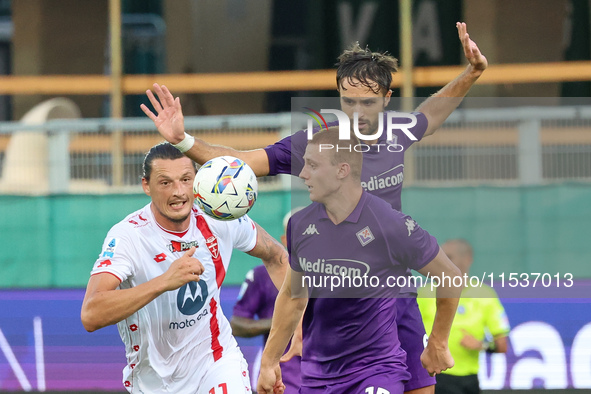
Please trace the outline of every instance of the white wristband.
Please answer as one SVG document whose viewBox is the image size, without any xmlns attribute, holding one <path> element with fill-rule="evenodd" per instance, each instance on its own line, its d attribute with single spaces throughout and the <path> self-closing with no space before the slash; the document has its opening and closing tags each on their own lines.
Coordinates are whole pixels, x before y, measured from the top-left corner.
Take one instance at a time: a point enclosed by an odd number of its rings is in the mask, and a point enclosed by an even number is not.
<svg viewBox="0 0 591 394">
<path fill-rule="evenodd" d="M 193 147 L 195 141 L 194 137 L 185 132 L 185 135 L 183 140 L 177 144 L 173 144 L 174 147 L 178 149 L 181 153 L 185 153 Z"/>
</svg>

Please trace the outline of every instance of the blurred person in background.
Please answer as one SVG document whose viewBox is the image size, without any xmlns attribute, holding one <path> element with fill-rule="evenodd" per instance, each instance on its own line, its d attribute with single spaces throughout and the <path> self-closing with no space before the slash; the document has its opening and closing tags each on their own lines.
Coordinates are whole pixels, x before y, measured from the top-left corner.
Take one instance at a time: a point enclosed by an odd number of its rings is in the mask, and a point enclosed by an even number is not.
<svg viewBox="0 0 591 394">
<path fill-rule="evenodd" d="M 159 101 L 149 89 L 146 93 L 156 113 L 152 112 L 146 105 L 141 105 L 142 110 L 155 124 L 161 135 L 168 141 L 178 147 L 189 157 L 200 164 L 218 156 L 229 155 L 237 157 L 248 163 L 257 176 L 288 174 L 298 176 L 304 165 L 303 157 L 307 143 L 307 134 L 304 129 L 265 148 L 248 151 L 239 151 L 225 146 L 213 145 L 185 133 L 180 99 L 174 97 L 166 87 L 154 83 L 154 89 Z M 374 134 L 378 127 L 380 113 L 384 112 L 390 100 L 392 75 L 397 69 L 397 59 L 385 53 L 373 52 L 368 48 L 362 49 L 357 43 L 342 53 L 338 60 L 336 74 L 337 89 L 341 99 L 341 109 L 349 116 L 352 126 L 355 112 L 359 115 L 359 132 L 368 135 Z M 482 55 L 477 45 L 469 37 L 465 23 L 458 22 L 456 26 L 468 65 L 462 73 L 432 96 L 419 105 L 414 113 L 418 123 L 408 130 L 419 140 L 434 133 L 457 107 L 473 85 L 488 66 L 487 58 Z M 385 200 L 396 210 L 401 210 L 401 196 L 404 162 L 404 152 L 415 142 L 399 129 L 393 129 L 395 141 L 386 141 L 386 133 L 374 141 L 365 141 L 370 147 L 363 155 L 362 184 L 368 192 Z M 409 287 L 401 291 L 397 317 L 398 332 L 403 347 L 407 354 L 407 364 L 412 377 L 405 386 L 405 392 L 416 394 L 431 394 L 434 390 L 435 379 L 427 374 L 420 361 L 420 356 L 424 349 L 425 331 L 416 300 L 416 287 Z M 391 142 L 401 147 L 400 151 L 392 152 L 380 147 Z"/>
<path fill-rule="evenodd" d="M 196 172 L 195 164 L 169 143 L 161 143 L 151 148 L 144 159 L 142 185 L 151 202 L 112 227 L 104 241 L 103 248 L 93 267 L 82 306 L 81 317 L 84 328 L 91 332 L 116 323 L 125 348 L 127 364 L 123 371 L 123 383 L 128 392 L 205 394 L 216 393 L 239 393 L 250 394 L 251 390 L 246 362 L 231 332 L 230 324 L 224 316 L 220 304 L 220 289 L 230 262 L 233 249 L 238 249 L 262 260 L 277 287 L 281 285 L 287 269 L 287 253 L 281 245 L 246 215 L 238 220 L 222 221 L 209 217 L 194 203 L 193 184 Z"/>
<path fill-rule="evenodd" d="M 494 289 L 484 284 L 480 287 L 469 287 L 469 280 L 462 293 L 454 320 L 451 329 L 449 343 L 449 349 L 455 361 L 455 366 L 437 375 L 436 394 L 477 394 L 481 392 L 478 377 L 480 352 L 485 351 L 489 353 L 507 353 L 507 338 L 510 328 L 504 309 Z M 469 242 L 463 239 L 454 239 L 443 243 L 442 248 L 451 261 L 461 270 L 463 276 L 468 275 L 473 261 L 473 249 Z M 418 302 L 426 328 L 431 327 L 435 314 L 435 301 L 434 294 L 429 287 L 424 287 L 419 290 Z"/>
<path fill-rule="evenodd" d="M 239 337 L 252 337 L 263 335 L 263 347 L 266 342 L 271 328 L 271 320 L 278 291 L 271 279 L 264 266 L 260 265 L 248 272 L 240 290 L 237 302 L 234 307 L 230 322 L 234 336 Z M 301 384 L 300 356 L 294 355 L 290 360 L 281 363 L 282 380 L 285 387 L 285 394 L 297 394 Z M 287 247 L 286 231 L 288 221 L 292 214 L 303 208 L 299 207 L 292 210 L 286 214 L 283 220 L 283 229 L 284 233 L 281 237 L 282 244 Z M 257 360 L 252 366 L 253 386 L 256 387 L 256 380 L 258 376 L 260 365 L 260 360 L 257 354 Z"/>
</svg>

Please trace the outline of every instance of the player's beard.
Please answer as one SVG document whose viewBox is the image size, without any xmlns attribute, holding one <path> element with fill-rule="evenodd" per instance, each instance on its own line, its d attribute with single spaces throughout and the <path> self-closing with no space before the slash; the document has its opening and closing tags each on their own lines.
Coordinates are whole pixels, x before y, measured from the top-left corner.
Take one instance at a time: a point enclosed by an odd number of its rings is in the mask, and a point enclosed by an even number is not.
<svg viewBox="0 0 591 394">
<path fill-rule="evenodd" d="M 190 212 L 182 218 L 172 218 L 166 215 L 162 215 L 172 222 L 177 224 L 181 224 L 186 221 L 188 217 L 189 219 L 190 213 Z"/>
<path fill-rule="evenodd" d="M 191 209 L 189 209 L 187 213 L 181 217 L 177 216 L 176 217 L 172 217 L 166 212 L 165 212 L 159 208 L 156 204 L 152 204 L 158 212 L 160 216 L 164 218 L 172 223 L 177 224 L 182 224 L 189 218 L 191 213 Z"/>
</svg>

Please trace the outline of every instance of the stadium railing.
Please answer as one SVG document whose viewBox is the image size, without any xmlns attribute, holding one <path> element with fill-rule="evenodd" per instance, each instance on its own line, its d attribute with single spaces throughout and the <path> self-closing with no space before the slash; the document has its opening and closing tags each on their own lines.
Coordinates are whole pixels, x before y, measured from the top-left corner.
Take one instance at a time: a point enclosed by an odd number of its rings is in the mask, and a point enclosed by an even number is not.
<svg viewBox="0 0 591 394">
<path fill-rule="evenodd" d="M 534 185 L 566 181 L 591 181 L 591 106 L 571 106 L 567 107 L 529 107 L 494 109 L 465 109 L 454 112 L 440 130 L 414 147 L 415 172 L 412 179 L 405 179 L 408 184 L 426 186 L 462 186 L 478 184 L 509 185 Z M 131 118 L 122 120 L 100 119 L 68 120 L 52 120 L 40 125 L 23 125 L 17 122 L 0 123 L 0 193 L 15 194 L 90 193 L 141 193 L 141 164 L 147 150 L 162 139 L 149 119 Z M 229 146 L 242 150 L 260 148 L 273 143 L 292 131 L 292 117 L 290 113 L 270 114 L 187 117 L 185 123 L 187 131 L 211 143 Z M 122 135 L 123 167 L 123 185 L 115 186 L 113 180 L 113 134 L 120 131 Z M 260 180 L 262 190 L 277 190 L 289 188 L 289 179 L 268 177 Z M 33 133 L 36 137 L 19 146 L 11 142 L 11 137 L 20 133 Z"/>
</svg>

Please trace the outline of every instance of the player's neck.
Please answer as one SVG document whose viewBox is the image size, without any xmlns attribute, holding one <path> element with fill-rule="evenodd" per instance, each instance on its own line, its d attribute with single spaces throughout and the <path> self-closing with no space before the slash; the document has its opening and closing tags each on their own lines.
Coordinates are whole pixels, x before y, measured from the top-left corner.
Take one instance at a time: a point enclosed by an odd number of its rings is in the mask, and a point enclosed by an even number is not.
<svg viewBox="0 0 591 394">
<path fill-rule="evenodd" d="M 344 221 L 355 209 L 360 201 L 363 190 L 359 184 L 359 187 L 342 188 L 339 192 L 335 193 L 323 203 L 329 218 L 334 224 L 338 224 Z"/>
<path fill-rule="evenodd" d="M 182 224 L 178 225 L 175 223 L 168 221 L 168 223 L 164 224 L 163 224 L 158 220 L 156 220 L 156 223 L 160 228 L 168 233 L 178 235 L 186 233 L 189 228 L 191 225 L 191 218 L 189 218 L 188 220 L 187 218 L 187 223 L 183 222 Z"/>
<path fill-rule="evenodd" d="M 156 210 L 152 203 L 151 210 L 153 215 L 156 223 L 162 230 L 172 233 L 181 233 L 186 232 L 190 225 L 191 221 L 191 215 L 181 222 L 171 220 Z"/>
</svg>

